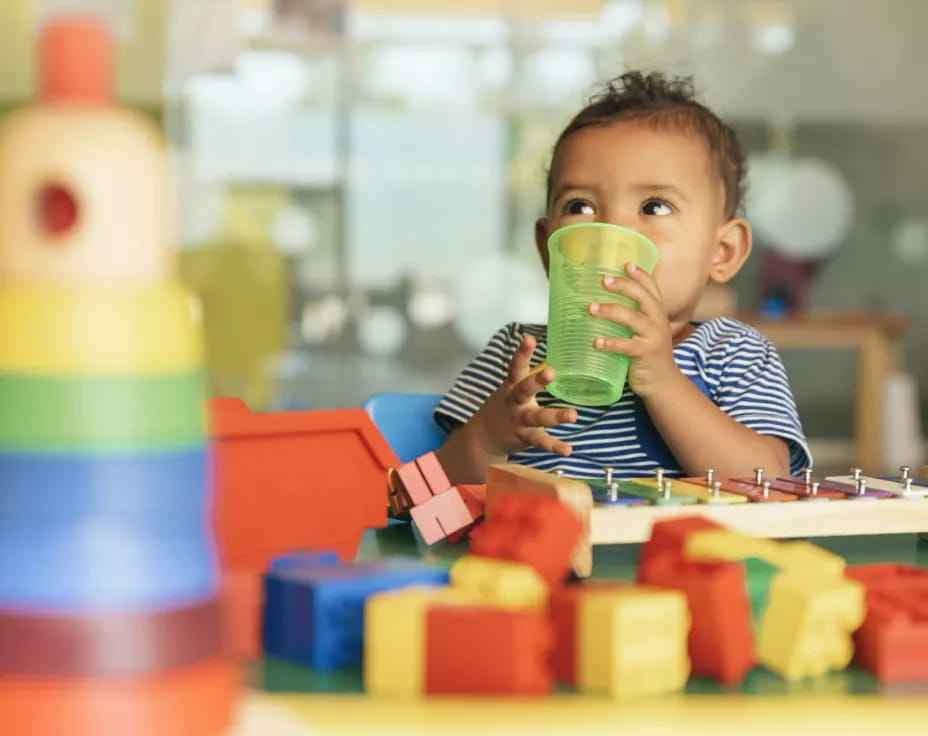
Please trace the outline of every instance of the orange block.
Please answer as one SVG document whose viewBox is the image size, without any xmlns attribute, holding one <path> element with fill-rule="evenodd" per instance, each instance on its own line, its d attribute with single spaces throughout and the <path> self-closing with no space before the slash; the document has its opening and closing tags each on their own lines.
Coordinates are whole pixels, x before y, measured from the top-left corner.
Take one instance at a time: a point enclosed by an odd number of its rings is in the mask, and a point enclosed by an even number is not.
<svg viewBox="0 0 928 736">
<path fill-rule="evenodd" d="M 354 558 L 364 529 L 386 526 L 386 471 L 400 462 L 364 410 L 356 409 L 252 414 L 240 399 L 215 399 L 209 402 L 214 454 L 216 494 L 213 523 L 224 568 L 264 570 L 275 556 L 298 548 L 334 549 L 345 562 Z"/>
<path fill-rule="evenodd" d="M 691 618 L 688 646 L 692 674 L 710 676 L 725 685 L 736 685 L 756 663 L 756 655 L 750 602 L 747 592 L 744 565 L 738 562 L 724 563 L 707 563 L 675 558 L 673 551 L 669 551 L 638 566 L 638 583 L 680 590 L 686 595 Z"/>
<path fill-rule="evenodd" d="M 548 663 L 552 640 L 550 628 L 545 611 L 505 610 L 479 606 L 437 604 L 428 610 L 426 617 L 426 692 L 430 694 L 506 694 L 539 695 L 548 693 L 554 685 Z"/>
</svg>

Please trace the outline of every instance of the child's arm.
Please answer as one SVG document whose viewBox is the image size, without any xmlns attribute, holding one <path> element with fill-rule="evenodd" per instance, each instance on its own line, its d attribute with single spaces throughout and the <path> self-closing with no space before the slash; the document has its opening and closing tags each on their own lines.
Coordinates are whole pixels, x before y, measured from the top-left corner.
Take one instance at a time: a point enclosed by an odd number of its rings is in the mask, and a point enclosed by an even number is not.
<svg viewBox="0 0 928 736">
<path fill-rule="evenodd" d="M 618 304 L 591 304 L 590 311 L 594 315 L 629 327 L 634 334 L 632 338 L 599 338 L 595 344 L 602 349 L 627 355 L 631 358 L 629 381 L 632 389 L 643 400 L 651 418 L 666 443 L 687 475 L 701 475 L 711 467 L 718 477 L 749 477 L 754 467 L 764 467 L 769 476 L 789 474 L 789 451 L 785 441 L 776 437 L 763 435 L 737 422 L 702 393 L 680 370 L 673 357 L 673 331 L 662 305 L 659 289 L 649 274 L 631 264 L 627 268 L 628 278 L 604 279 L 604 287 L 638 302 L 640 312 Z"/>
<path fill-rule="evenodd" d="M 551 368 L 530 372 L 530 360 L 536 345 L 535 339 L 527 334 L 512 359 L 507 379 L 466 423 L 452 432 L 436 454 L 452 483 L 484 483 L 488 467 L 492 464 L 506 462 L 508 455 L 530 446 L 566 456 L 572 451 L 570 445 L 551 436 L 544 429 L 563 423 L 574 422 L 578 418 L 574 409 L 539 408 L 534 396 L 553 380 L 554 374 Z"/>
<path fill-rule="evenodd" d="M 676 376 L 664 384 L 661 389 L 643 401 L 655 426 L 687 475 L 702 476 L 709 467 L 721 478 L 751 477 L 754 467 L 764 467 L 767 476 L 774 477 L 790 475 L 789 451 L 786 443 L 780 438 L 760 434 L 739 423 L 724 412 L 699 390 L 679 369 Z"/>
</svg>

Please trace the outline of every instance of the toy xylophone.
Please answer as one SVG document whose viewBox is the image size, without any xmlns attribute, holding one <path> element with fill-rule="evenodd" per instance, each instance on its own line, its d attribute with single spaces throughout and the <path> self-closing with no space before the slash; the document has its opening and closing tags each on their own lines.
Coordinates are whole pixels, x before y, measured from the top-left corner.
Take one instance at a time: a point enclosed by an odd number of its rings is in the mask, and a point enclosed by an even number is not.
<svg viewBox="0 0 928 736">
<path fill-rule="evenodd" d="M 659 469 L 653 477 L 627 481 L 612 481 L 609 468 L 605 469 L 603 479 L 589 482 L 594 501 L 590 516 L 591 544 L 607 544 L 642 541 L 648 538 L 652 524 L 658 520 L 692 513 L 696 505 L 700 514 L 744 532 L 770 538 L 924 532 L 928 529 L 928 484 L 914 479 L 910 467 L 902 467 L 897 478 L 863 476 L 860 468 L 852 468 L 849 475 L 818 477 L 808 468 L 799 476 L 767 478 L 763 468 L 756 468 L 751 478 L 716 479 L 711 469 L 702 477 L 667 479 Z"/>
</svg>

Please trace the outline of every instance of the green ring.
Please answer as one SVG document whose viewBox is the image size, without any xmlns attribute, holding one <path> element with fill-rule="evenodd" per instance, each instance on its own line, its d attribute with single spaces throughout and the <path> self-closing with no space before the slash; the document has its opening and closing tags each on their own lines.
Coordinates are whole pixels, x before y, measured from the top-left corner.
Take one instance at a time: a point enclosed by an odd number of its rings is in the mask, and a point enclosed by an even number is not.
<svg viewBox="0 0 928 736">
<path fill-rule="evenodd" d="M 0 374 L 0 450 L 48 452 L 104 450 L 108 451 L 171 448 L 201 443 L 205 436 L 205 382 L 201 371 L 150 377 L 60 378 L 7 374 Z"/>
</svg>

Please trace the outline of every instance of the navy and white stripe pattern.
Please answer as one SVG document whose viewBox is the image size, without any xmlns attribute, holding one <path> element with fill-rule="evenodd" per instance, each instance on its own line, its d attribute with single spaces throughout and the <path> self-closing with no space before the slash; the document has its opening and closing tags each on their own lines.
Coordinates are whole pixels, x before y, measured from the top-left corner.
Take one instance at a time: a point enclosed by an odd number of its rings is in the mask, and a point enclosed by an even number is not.
<svg viewBox="0 0 928 736">
<path fill-rule="evenodd" d="M 782 438 L 789 446 L 791 471 L 796 474 L 812 462 L 782 362 L 773 345 L 754 329 L 728 317 L 697 324 L 693 333 L 674 348 L 674 357 L 681 371 L 725 413 L 758 433 Z M 602 477 L 603 467 L 613 466 L 616 479 L 650 476 L 660 466 L 669 477 L 680 477 L 682 470 L 652 423 L 642 401 L 626 387 L 623 397 L 611 406 L 577 407 L 578 422 L 549 429 L 550 434 L 573 445 L 573 454 L 567 458 L 532 447 L 511 456 L 509 461 L 548 471 L 561 468 L 567 476 L 581 478 Z M 512 323 L 496 332 L 482 353 L 464 369 L 435 411 L 435 420 L 448 431 L 467 421 L 507 378 L 510 361 L 526 333 L 534 335 L 539 342 L 530 362 L 533 367 L 544 361 L 546 353 L 546 326 Z M 544 391 L 536 396 L 540 406 L 571 407 Z"/>
</svg>

